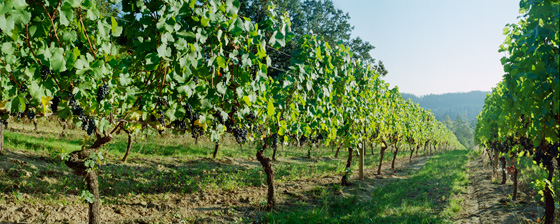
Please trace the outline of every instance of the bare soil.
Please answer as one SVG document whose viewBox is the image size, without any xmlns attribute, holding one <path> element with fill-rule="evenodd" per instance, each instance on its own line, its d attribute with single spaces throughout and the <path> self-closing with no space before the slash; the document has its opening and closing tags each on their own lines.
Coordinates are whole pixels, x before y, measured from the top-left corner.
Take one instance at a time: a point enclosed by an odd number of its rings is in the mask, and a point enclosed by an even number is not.
<svg viewBox="0 0 560 224">
<path fill-rule="evenodd" d="M 480 223 L 536 223 L 541 222 L 544 215 L 544 205 L 534 199 L 535 192 L 524 184 L 520 184 L 518 192 L 518 199 L 514 201 L 507 197 L 513 193 L 513 185 L 511 179 L 508 178 L 507 184 L 500 185 L 498 180 L 502 177 L 497 177 L 493 182 L 493 172 L 488 161 L 484 161 L 482 157 L 477 156 L 473 156 L 469 159 L 468 168 L 469 185 L 466 192 L 461 196 L 464 200 L 462 203 L 462 209 L 457 215 L 453 223 L 469 224 Z"/>
</svg>

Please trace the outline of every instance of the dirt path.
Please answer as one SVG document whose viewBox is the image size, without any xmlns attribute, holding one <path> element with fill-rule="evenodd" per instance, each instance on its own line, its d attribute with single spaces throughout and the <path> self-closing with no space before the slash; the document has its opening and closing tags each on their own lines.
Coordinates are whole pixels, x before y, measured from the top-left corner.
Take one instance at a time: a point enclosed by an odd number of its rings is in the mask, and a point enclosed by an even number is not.
<svg viewBox="0 0 560 224">
<path fill-rule="evenodd" d="M 471 224 L 478 223 L 536 223 L 537 218 L 544 216 L 544 207 L 520 188 L 518 192 L 518 199 L 514 202 L 508 199 L 508 194 L 512 194 L 513 188 L 511 181 L 509 178 L 505 185 L 500 185 L 498 181 L 492 181 L 492 170 L 482 158 L 477 156 L 472 156 L 469 160 L 468 167 L 469 185 L 466 192 L 463 196 L 462 209 L 457 215 L 453 223 Z"/>
</svg>

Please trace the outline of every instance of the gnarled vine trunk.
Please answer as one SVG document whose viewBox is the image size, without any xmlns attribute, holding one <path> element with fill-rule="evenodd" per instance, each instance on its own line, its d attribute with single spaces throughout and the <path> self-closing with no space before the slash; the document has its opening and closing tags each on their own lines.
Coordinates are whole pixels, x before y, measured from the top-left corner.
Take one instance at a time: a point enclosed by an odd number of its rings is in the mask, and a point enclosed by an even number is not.
<svg viewBox="0 0 560 224">
<path fill-rule="evenodd" d="M 506 161 L 504 156 L 502 156 L 499 158 L 502 164 L 502 180 L 500 184 L 505 184 L 506 180 Z"/>
<path fill-rule="evenodd" d="M 487 151 L 487 154 L 489 158 L 490 163 L 493 167 L 493 162 L 491 154 L 490 149 L 485 150 Z"/>
<path fill-rule="evenodd" d="M 89 203 L 89 224 L 97 224 L 101 223 L 100 210 L 100 204 L 99 191 L 98 178 L 95 169 L 89 169 L 85 165 L 85 161 L 89 158 L 90 154 L 95 152 L 99 148 L 113 139 L 111 135 L 107 135 L 103 137 L 97 134 L 97 139 L 90 148 L 83 150 L 75 151 L 70 154 L 68 160 L 64 162 L 67 166 L 74 170 L 75 174 L 85 178 L 87 184 L 87 188 L 89 192 L 93 194 L 94 198 L 93 203 Z"/>
<path fill-rule="evenodd" d="M 409 159 L 409 162 L 411 162 L 412 158 L 413 155 L 416 150 L 416 154 L 420 147 L 420 145 L 417 145 L 416 148 L 415 150 L 414 147 L 411 147 L 411 151 Z"/>
<path fill-rule="evenodd" d="M 493 149 L 494 153 L 494 155 L 493 162 L 494 160 L 493 169 L 494 173 L 496 177 L 497 178 L 499 174 L 498 173 L 498 166 L 499 154 L 497 150 L 495 149 Z"/>
<path fill-rule="evenodd" d="M 349 153 L 346 165 L 345 172 L 344 176 L 342 177 L 341 184 L 343 186 L 350 186 L 349 177 L 349 172 L 346 172 L 350 169 L 352 161 L 352 156 L 353 152 L 352 148 L 348 148 Z"/>
<path fill-rule="evenodd" d="M 394 145 L 395 149 L 394 156 L 392 162 L 391 169 L 395 170 L 395 163 L 399 149 L 399 146 L 398 148 L 397 144 Z"/>
<path fill-rule="evenodd" d="M 273 153 L 272 160 L 274 161 L 278 161 L 276 160 L 277 148 L 277 144 L 275 145 L 273 145 Z"/>
<path fill-rule="evenodd" d="M 381 146 L 380 155 L 380 160 L 377 173 L 379 175 L 381 175 L 381 170 L 384 154 L 384 153 L 388 146 L 387 145 L 383 140 L 383 145 Z"/>
<path fill-rule="evenodd" d="M 514 163 L 512 166 L 513 166 L 513 191 L 512 200 L 516 200 L 517 199 L 518 185 L 518 170 Z"/>
<path fill-rule="evenodd" d="M 270 211 L 271 210 L 272 210 L 275 204 L 274 191 L 274 173 L 272 167 L 271 159 L 267 157 L 264 155 L 264 151 L 265 151 L 267 146 L 265 142 L 262 148 L 262 149 L 258 150 L 256 154 L 257 159 L 261 164 L 264 170 L 267 177 L 267 183 L 268 187 L 267 200 L 266 210 Z"/>
<path fill-rule="evenodd" d="M 129 154 L 131 147 L 132 141 L 132 137 L 131 133 L 125 130 L 125 134 L 126 132 L 128 136 L 128 139 L 127 146 L 125 154 L 122 159 L 122 162 L 125 163 Z"/>
<path fill-rule="evenodd" d="M 88 211 L 89 221 L 90 224 L 94 224 L 101 223 L 100 210 L 100 202 L 98 178 L 96 172 L 94 171 L 89 171 L 91 172 L 87 172 L 86 176 L 85 176 L 87 184 L 87 190 L 93 194 L 94 195 L 94 199 L 93 203 L 91 203 L 90 202 Z"/>
<path fill-rule="evenodd" d="M 552 180 L 554 171 L 554 167 L 553 165 L 549 165 L 546 167 L 548 172 L 548 176 L 547 178 L 548 182 L 545 186 L 545 189 L 543 193 L 544 194 L 545 202 L 545 218 L 544 223 L 547 224 L 553 224 L 554 222 L 555 204 L 553 194 L 552 196 L 551 184 L 547 184 L 552 182 Z"/>
<path fill-rule="evenodd" d="M 215 146 L 214 152 L 213 155 L 214 160 L 215 159 L 217 155 L 218 150 L 220 145 L 219 141 L 216 141 Z"/>
<path fill-rule="evenodd" d="M 341 145 L 338 145 L 337 148 L 335 155 L 335 158 L 339 157 L 338 156 Z"/>
</svg>

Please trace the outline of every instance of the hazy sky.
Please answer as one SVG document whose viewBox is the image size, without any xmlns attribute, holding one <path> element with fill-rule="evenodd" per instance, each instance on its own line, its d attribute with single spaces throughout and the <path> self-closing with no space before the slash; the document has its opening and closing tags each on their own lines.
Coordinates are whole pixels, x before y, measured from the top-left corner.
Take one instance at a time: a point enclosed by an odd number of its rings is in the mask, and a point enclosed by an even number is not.
<svg viewBox="0 0 560 224">
<path fill-rule="evenodd" d="M 489 91 L 502 79 L 503 69 L 499 59 L 505 55 L 498 52 L 499 46 L 506 39 L 502 32 L 506 24 L 516 22 L 519 15 L 519 0 L 333 0 L 336 7 L 350 14 L 350 22 L 354 27 L 353 36 L 359 36 L 376 47 L 371 53 L 374 58 L 383 61 L 389 73 L 384 79 L 393 86 L 398 85 L 401 92 L 412 93 L 417 95 L 436 94 L 452 92 L 467 92 L 473 90 L 482 90 Z"/>
</svg>

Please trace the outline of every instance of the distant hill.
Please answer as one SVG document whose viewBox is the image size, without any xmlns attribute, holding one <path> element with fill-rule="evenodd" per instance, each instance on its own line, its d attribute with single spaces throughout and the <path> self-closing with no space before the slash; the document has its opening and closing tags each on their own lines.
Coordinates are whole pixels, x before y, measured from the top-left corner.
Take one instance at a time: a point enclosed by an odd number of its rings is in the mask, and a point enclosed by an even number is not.
<svg viewBox="0 0 560 224">
<path fill-rule="evenodd" d="M 432 94 L 419 97 L 413 94 L 401 93 L 402 97 L 406 100 L 410 99 L 414 102 L 419 104 L 423 108 L 431 110 L 434 114 L 437 120 L 443 121 L 446 113 L 453 122 L 458 115 L 472 123 L 476 120 L 476 116 L 480 113 L 484 105 L 484 101 L 487 93 L 491 93 L 486 91 L 472 91 L 465 93 L 449 93 L 436 95 Z"/>
</svg>

